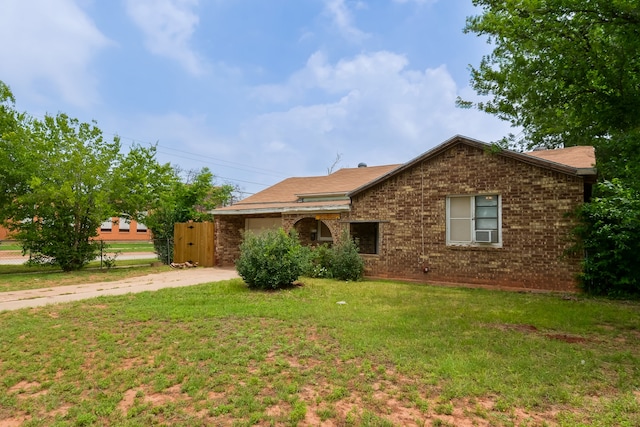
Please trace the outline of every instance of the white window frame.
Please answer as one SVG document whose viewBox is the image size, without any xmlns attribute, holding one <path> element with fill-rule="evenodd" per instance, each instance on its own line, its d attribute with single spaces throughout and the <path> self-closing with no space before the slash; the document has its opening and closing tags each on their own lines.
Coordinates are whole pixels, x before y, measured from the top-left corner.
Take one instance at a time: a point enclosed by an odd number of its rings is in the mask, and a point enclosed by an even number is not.
<svg viewBox="0 0 640 427">
<path fill-rule="evenodd" d="M 139 233 L 145 233 L 148 231 L 148 227 L 144 224 L 139 222 L 136 222 L 136 232 Z"/>
<path fill-rule="evenodd" d="M 112 219 L 107 219 L 109 220 L 104 221 L 101 225 L 100 231 L 103 232 L 111 232 L 113 229 L 113 223 Z"/>
<path fill-rule="evenodd" d="M 118 220 L 118 231 L 122 233 L 129 233 L 131 228 L 131 224 L 130 223 L 126 218 L 122 217 L 121 216 Z"/>
<path fill-rule="evenodd" d="M 331 230 L 328 225 L 321 220 L 317 220 L 317 241 L 326 242 L 333 242 L 333 237 L 331 234 Z M 323 224 L 329 232 L 329 236 L 323 235 L 322 234 L 322 228 Z"/>
<path fill-rule="evenodd" d="M 501 195 L 494 193 L 481 193 L 483 194 L 461 195 L 455 195 L 447 196 L 446 201 L 446 232 L 447 246 L 466 246 L 489 247 L 502 247 L 502 199 Z M 476 196 L 492 196 L 497 197 L 498 202 L 497 209 L 497 220 L 498 224 L 497 233 L 497 242 L 493 243 L 480 242 L 476 241 L 476 231 L 482 231 L 476 227 L 476 218 L 475 214 L 476 210 Z M 470 229 L 470 240 L 466 241 L 452 240 L 451 235 L 452 228 L 451 223 L 452 219 L 461 221 L 468 220 Z M 451 200 L 457 198 L 466 198 L 470 200 L 470 211 L 468 217 L 452 218 L 451 207 Z"/>
</svg>

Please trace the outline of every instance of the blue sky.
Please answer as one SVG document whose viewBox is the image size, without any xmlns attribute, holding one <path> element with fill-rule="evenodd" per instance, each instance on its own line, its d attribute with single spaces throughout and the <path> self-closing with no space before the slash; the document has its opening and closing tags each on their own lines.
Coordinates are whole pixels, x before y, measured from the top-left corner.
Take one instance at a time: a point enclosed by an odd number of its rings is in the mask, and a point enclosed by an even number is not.
<svg viewBox="0 0 640 427">
<path fill-rule="evenodd" d="M 158 143 L 158 160 L 189 169 L 211 168 L 220 183 L 238 184 L 247 193 L 257 192 L 289 176 L 325 175 L 339 155 L 338 167 L 356 167 L 361 161 L 371 165 L 404 163 L 457 134 L 490 142 L 514 131 L 507 123 L 485 113 L 455 108 L 455 98 L 477 99 L 469 84 L 469 64 L 477 65 L 490 48 L 483 39 L 462 32 L 467 16 L 479 14 L 468 0 L 3 0 L 0 6 L 0 79 L 10 86 L 17 99 L 17 109 L 38 116 L 63 112 L 84 121 L 96 120 L 106 136 L 120 135 L 125 150 L 133 143 Z"/>
</svg>

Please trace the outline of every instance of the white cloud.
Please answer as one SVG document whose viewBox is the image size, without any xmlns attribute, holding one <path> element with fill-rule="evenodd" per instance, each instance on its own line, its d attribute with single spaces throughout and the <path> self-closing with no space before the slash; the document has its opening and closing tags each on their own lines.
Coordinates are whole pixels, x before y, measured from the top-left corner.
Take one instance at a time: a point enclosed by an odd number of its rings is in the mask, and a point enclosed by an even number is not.
<svg viewBox="0 0 640 427">
<path fill-rule="evenodd" d="M 343 154 L 344 166 L 354 166 L 362 160 L 371 165 L 405 162 L 456 134 L 461 134 L 487 141 L 498 139 L 509 131 L 509 125 L 475 110 L 458 109 L 455 105 L 456 97 L 468 89 L 458 87 L 445 66 L 423 70 L 410 69 L 408 60 L 405 56 L 386 51 L 358 55 L 331 64 L 323 53 L 316 53 L 309 58 L 305 67 L 297 72 L 284 84 L 258 88 L 258 93 L 266 99 L 289 104 L 284 110 L 259 116 L 245 124 L 242 138 L 243 142 L 261 141 L 263 148 L 252 154 L 263 163 L 270 162 L 275 169 L 277 162 L 288 165 L 292 172 L 318 169 L 318 161 L 322 172 L 338 152 Z M 266 147 L 273 141 L 277 141 L 280 149 L 277 157 L 272 159 Z M 312 96 L 320 90 L 323 101 L 314 103 Z"/>
<path fill-rule="evenodd" d="M 130 17 L 143 33 L 145 37 L 145 45 L 153 54 L 166 57 L 177 61 L 191 74 L 198 75 L 204 73 L 205 65 L 203 59 L 188 45 L 199 23 L 199 17 L 192 11 L 198 4 L 198 0 L 126 0 L 127 12 Z"/>
<path fill-rule="evenodd" d="M 343 37 L 350 42 L 359 43 L 369 37 L 370 35 L 360 30 L 353 24 L 353 20 L 351 12 L 348 7 L 345 0 L 325 0 L 325 8 L 327 12 L 331 17 L 334 24 Z M 356 2 L 356 8 L 361 8 L 365 7 L 363 2 Z"/>
<path fill-rule="evenodd" d="M 48 95 L 38 91 L 38 87 L 52 86 L 65 101 L 77 106 L 88 106 L 98 101 L 97 80 L 92 74 L 90 64 L 97 52 L 111 43 L 97 28 L 94 24 L 73 0 L 4 0 L 0 17 L 0 56 L 0 78 L 13 88 L 14 92 L 19 92 L 27 98 L 43 98 Z"/>
<path fill-rule="evenodd" d="M 324 175 L 339 153 L 342 159 L 338 167 L 355 167 L 360 162 L 376 165 L 406 162 L 456 134 L 460 134 L 486 141 L 498 139 L 510 131 L 509 125 L 481 112 L 455 108 L 455 98 L 460 95 L 472 100 L 476 96 L 470 89 L 458 87 L 445 66 L 421 70 L 411 68 L 406 56 L 387 51 L 379 51 L 331 62 L 324 54 L 317 52 L 310 56 L 305 66 L 280 85 L 261 87 L 256 90 L 263 98 L 266 113 L 249 118 L 235 130 L 223 135 L 219 134 L 213 117 L 172 113 L 131 117 L 124 123 L 112 123 L 111 128 L 120 129 L 125 136 L 143 135 L 148 140 L 160 142 L 161 147 L 176 147 L 172 149 L 161 148 L 160 160 L 180 163 L 187 168 L 208 166 L 221 177 L 232 177 L 249 191 L 258 191 L 287 176 Z M 263 173 L 255 168 L 280 172 L 279 176 Z M 257 166 L 250 170 L 238 168 L 240 164 Z M 279 110 L 270 109 L 272 100 L 278 102 Z M 213 159 L 236 161 L 236 166 Z"/>
</svg>

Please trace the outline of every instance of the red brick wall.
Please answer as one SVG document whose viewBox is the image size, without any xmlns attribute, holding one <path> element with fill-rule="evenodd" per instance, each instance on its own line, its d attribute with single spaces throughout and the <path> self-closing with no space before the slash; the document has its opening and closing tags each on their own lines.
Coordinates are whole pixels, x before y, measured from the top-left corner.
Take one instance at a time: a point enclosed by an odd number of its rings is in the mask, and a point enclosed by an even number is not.
<svg viewBox="0 0 640 427">
<path fill-rule="evenodd" d="M 281 217 L 284 230 L 288 231 L 295 227 L 299 235 L 300 240 L 303 245 L 316 246 L 323 242 L 311 241 L 310 236 L 311 230 L 317 228 L 317 220 L 315 220 L 315 213 L 306 213 L 304 214 L 289 214 L 249 215 L 245 216 L 229 215 L 219 215 L 215 217 L 216 241 L 215 239 L 216 260 L 216 264 L 221 267 L 228 267 L 233 266 L 240 255 L 239 247 L 242 241 L 242 235 L 245 225 L 245 218 L 258 217 Z M 330 230 L 334 241 L 338 241 L 342 230 L 347 225 L 340 219 L 335 219 L 331 220 L 323 220 Z"/>
<path fill-rule="evenodd" d="M 12 239 L 10 235 L 8 230 L 5 228 L 0 226 L 0 241 L 3 240 L 10 240 Z"/>
<path fill-rule="evenodd" d="M 215 227 L 215 256 L 217 265 L 223 267 L 229 267 L 235 265 L 235 261 L 239 258 L 240 252 L 239 247 L 242 241 L 242 235 L 245 225 L 245 217 L 232 215 L 220 215 L 214 217 Z"/>
<path fill-rule="evenodd" d="M 152 239 L 152 235 L 149 230 L 142 232 L 137 231 L 137 224 L 135 221 L 131 221 L 130 226 L 130 230 L 127 232 L 119 230 L 119 225 L 116 223 L 112 224 L 112 231 L 103 231 L 98 228 L 98 236 L 94 239 L 98 240 L 117 241 L 149 241 Z M 11 237 L 6 229 L 0 226 L 0 240 L 11 240 Z M 113 221 L 117 221 L 116 217 Z"/>
<path fill-rule="evenodd" d="M 575 277 L 579 270 L 579 258 L 562 256 L 569 245 L 567 240 L 572 224 L 566 214 L 583 201 L 584 185 L 582 179 L 530 165 L 499 155 L 486 153 L 480 149 L 461 144 L 453 147 L 354 197 L 352 203 L 351 220 L 380 221 L 380 253 L 376 255 L 365 255 L 366 275 L 373 276 L 439 282 L 486 285 L 533 289 L 562 290 L 575 290 Z M 446 246 L 446 198 L 450 195 L 474 195 L 478 193 L 498 194 L 502 199 L 502 248 Z M 424 273 L 424 266 L 429 266 L 429 273 Z"/>
<path fill-rule="evenodd" d="M 132 220 L 130 222 L 128 231 L 120 230 L 118 221 L 120 220 L 117 218 L 113 218 L 112 229 L 109 231 L 104 231 L 99 228 L 98 231 L 98 236 L 94 239 L 98 240 L 115 241 L 150 241 L 152 238 L 152 234 L 148 229 L 143 232 L 137 230 L 137 222 Z"/>
</svg>

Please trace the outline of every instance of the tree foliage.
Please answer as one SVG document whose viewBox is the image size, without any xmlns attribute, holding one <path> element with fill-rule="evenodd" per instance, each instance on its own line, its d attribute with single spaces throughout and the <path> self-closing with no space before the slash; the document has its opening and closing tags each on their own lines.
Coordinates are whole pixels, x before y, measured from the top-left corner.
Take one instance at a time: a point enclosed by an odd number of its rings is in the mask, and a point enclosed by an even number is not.
<svg viewBox="0 0 640 427">
<path fill-rule="evenodd" d="M 30 253 L 34 262 L 44 262 L 58 265 L 65 271 L 79 269 L 96 256 L 99 244 L 93 240 L 97 235 L 97 229 L 104 220 L 113 216 L 126 216 L 135 217 L 147 210 L 167 180 L 167 167 L 159 165 L 155 160 L 155 148 L 132 147 L 127 155 L 120 154 L 120 140 L 116 137 L 110 141 L 104 139 L 101 130 L 93 123 L 82 123 L 61 113 L 55 116 L 46 115 L 42 121 L 16 112 L 13 97 L 8 87 L 0 82 L 1 105 L 0 120 L 0 220 L 22 244 L 23 250 Z"/>
<path fill-rule="evenodd" d="M 199 171 L 189 171 L 181 178 L 180 170 L 173 168 L 172 177 L 168 191 L 158 192 L 158 197 L 143 220 L 146 225 L 153 232 L 155 250 L 161 260 L 167 264 L 172 263 L 174 224 L 191 221 L 197 222 L 210 221 L 214 218 L 210 212 L 216 207 L 223 206 L 230 202 L 236 187 L 229 185 L 215 185 L 214 176 L 208 168 L 204 168 Z"/>
<path fill-rule="evenodd" d="M 516 126 L 522 126 L 530 144 L 552 146 L 594 145 L 594 140 L 606 140 L 640 128 L 640 9 L 637 0 L 473 0 L 474 5 L 481 7 L 483 11 L 481 15 L 468 18 L 465 31 L 487 36 L 494 49 L 491 54 L 484 56 L 478 67 L 472 67 L 472 85 L 478 93 L 492 96 L 490 101 L 477 103 L 478 108 L 509 121 Z"/>
<path fill-rule="evenodd" d="M 581 222 L 575 231 L 578 242 L 576 249 L 583 251 L 586 255 L 581 276 L 581 282 L 585 290 L 594 294 L 618 296 L 640 295 L 640 264 L 638 260 L 640 249 L 640 196 L 630 189 L 622 185 L 619 180 L 599 184 L 599 196 L 591 203 L 583 205 L 578 212 Z"/>
</svg>

